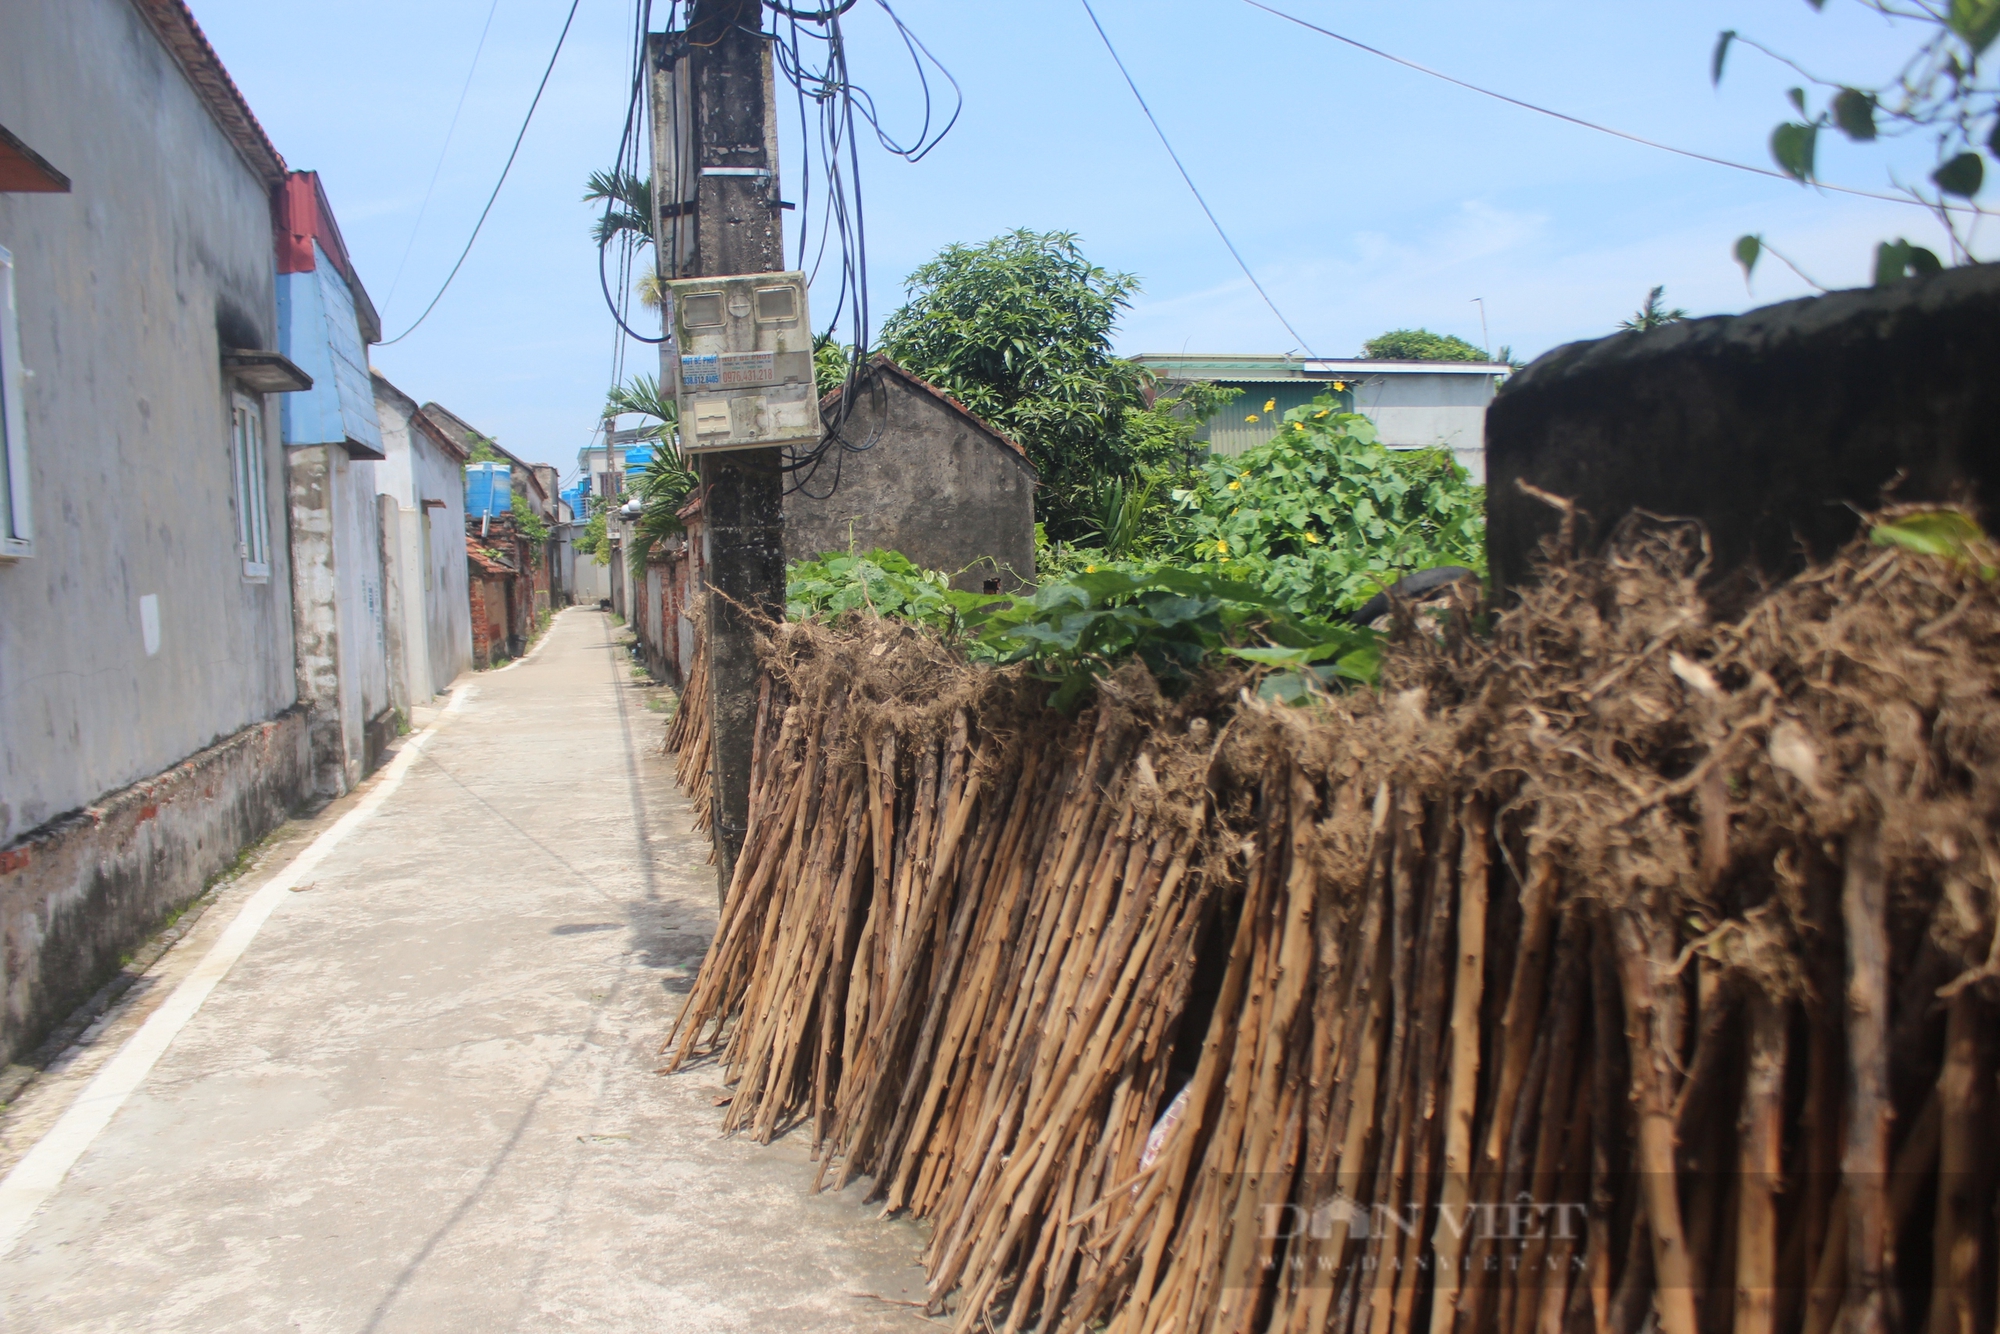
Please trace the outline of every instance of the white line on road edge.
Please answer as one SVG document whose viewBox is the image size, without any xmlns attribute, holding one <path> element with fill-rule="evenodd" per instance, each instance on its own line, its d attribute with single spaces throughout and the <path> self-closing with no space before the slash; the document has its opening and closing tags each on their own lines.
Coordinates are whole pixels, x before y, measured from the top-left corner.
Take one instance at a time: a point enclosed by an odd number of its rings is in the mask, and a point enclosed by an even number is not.
<svg viewBox="0 0 2000 1334">
<path fill-rule="evenodd" d="M 511 670 L 533 659 L 551 639 L 554 621 L 571 608 L 563 608 L 554 613 L 549 626 L 528 652 L 521 657 L 513 660 L 494 671 L 494 675 Z"/>
<path fill-rule="evenodd" d="M 433 723 L 407 740 L 367 794 L 248 899 L 206 955 L 95 1076 L 53 1126 L 0 1182 L 0 1258 L 5 1258 L 40 1207 L 53 1195 L 67 1174 L 240 957 L 290 890 L 312 872 L 350 832 L 370 818 L 399 786 L 438 724 Z M 456 713 L 471 691 L 469 687 L 456 690 L 440 714 Z"/>
</svg>

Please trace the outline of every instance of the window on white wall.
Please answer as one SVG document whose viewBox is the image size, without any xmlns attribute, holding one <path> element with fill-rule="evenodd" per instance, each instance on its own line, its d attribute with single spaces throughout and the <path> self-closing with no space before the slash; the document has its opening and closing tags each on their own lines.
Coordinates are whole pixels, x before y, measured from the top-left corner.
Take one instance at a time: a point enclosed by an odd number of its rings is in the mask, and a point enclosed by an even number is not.
<svg viewBox="0 0 2000 1334">
<path fill-rule="evenodd" d="M 20 363 L 13 256 L 0 246 L 0 559 L 32 556 L 33 538 L 29 498 L 29 471 L 24 425 L 22 368 Z"/>
<path fill-rule="evenodd" d="M 239 535 L 239 550 L 245 577 L 268 577 L 270 573 L 265 459 L 262 403 L 250 396 L 238 393 L 232 397 L 232 443 Z"/>
</svg>

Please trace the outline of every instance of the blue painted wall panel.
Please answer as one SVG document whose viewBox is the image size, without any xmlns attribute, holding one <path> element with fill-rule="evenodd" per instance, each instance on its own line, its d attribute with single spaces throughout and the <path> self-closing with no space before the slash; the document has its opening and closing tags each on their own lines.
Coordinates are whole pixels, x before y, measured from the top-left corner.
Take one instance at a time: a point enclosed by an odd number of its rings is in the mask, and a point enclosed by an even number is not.
<svg viewBox="0 0 2000 1334">
<path fill-rule="evenodd" d="M 281 396 L 284 443 L 295 446 L 354 443 L 380 454 L 383 443 L 352 295 L 338 270 L 315 242 L 315 271 L 278 275 L 280 351 L 314 378 L 312 390 Z"/>
</svg>

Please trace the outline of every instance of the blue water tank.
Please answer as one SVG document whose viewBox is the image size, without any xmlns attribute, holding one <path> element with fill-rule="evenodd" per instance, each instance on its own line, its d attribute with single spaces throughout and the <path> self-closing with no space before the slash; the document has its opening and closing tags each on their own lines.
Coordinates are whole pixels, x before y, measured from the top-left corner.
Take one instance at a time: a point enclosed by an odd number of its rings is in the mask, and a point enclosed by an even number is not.
<svg viewBox="0 0 2000 1334">
<path fill-rule="evenodd" d="M 466 494 L 465 511 L 469 518 L 505 515 L 511 511 L 511 465 L 496 463 L 473 463 L 466 466 Z"/>
<path fill-rule="evenodd" d="M 629 473 L 641 470 L 650 464 L 653 458 L 653 446 L 644 444 L 636 444 L 627 447 L 624 457 L 624 470 Z"/>
</svg>

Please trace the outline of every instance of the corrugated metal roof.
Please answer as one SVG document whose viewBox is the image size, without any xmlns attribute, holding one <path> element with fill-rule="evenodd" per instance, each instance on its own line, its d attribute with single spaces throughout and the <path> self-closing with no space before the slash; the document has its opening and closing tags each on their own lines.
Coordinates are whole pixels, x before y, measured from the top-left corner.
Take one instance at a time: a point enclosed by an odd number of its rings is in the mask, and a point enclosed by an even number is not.
<svg viewBox="0 0 2000 1334">
<path fill-rule="evenodd" d="M 1140 354 L 1130 359 L 1166 380 L 1212 380 L 1226 382 L 1275 382 L 1305 378 L 1304 364 L 1299 358 L 1264 354 Z"/>
<path fill-rule="evenodd" d="M 1471 375 L 1507 375 L 1513 368 L 1505 362 L 1430 361 L 1375 359 L 1360 358 L 1356 359 L 1315 359 L 1303 363 L 1306 373 L 1314 375 L 1345 376 L 1434 374 Z"/>
</svg>

